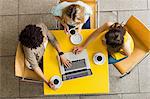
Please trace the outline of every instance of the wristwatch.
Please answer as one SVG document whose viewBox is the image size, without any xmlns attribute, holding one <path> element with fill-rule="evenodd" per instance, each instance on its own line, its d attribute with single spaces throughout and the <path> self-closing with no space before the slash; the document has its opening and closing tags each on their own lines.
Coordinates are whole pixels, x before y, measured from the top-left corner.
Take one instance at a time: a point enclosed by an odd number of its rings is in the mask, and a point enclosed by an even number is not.
<svg viewBox="0 0 150 99">
<path fill-rule="evenodd" d="M 57 53 L 59 54 L 59 56 L 63 55 L 65 53 L 62 52 Z"/>
</svg>

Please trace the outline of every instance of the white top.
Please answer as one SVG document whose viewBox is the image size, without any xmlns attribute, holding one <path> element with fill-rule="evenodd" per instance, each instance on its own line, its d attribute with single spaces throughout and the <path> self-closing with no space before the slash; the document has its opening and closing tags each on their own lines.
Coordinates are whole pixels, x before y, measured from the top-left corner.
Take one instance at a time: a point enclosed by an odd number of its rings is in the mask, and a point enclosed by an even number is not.
<svg viewBox="0 0 150 99">
<path fill-rule="evenodd" d="M 50 8 L 50 13 L 54 15 L 55 16 L 60 16 L 61 18 L 62 14 L 62 10 L 67 7 L 73 4 L 76 4 L 81 6 L 85 8 L 85 18 L 84 22 L 86 22 L 89 18 L 91 14 L 92 16 L 93 11 L 92 13 L 92 8 L 90 6 L 85 3 L 81 1 L 72 2 L 68 2 L 64 1 L 64 2 L 58 4 L 51 9 Z"/>
</svg>

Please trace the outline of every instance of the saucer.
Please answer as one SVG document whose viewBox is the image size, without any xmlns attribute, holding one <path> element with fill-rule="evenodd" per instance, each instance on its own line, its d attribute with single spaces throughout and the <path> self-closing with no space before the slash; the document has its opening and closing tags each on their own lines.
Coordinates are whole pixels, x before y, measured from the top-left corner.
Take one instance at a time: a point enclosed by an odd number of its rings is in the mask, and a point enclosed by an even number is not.
<svg viewBox="0 0 150 99">
<path fill-rule="evenodd" d="M 105 55 L 102 53 L 97 53 L 93 56 L 93 60 L 96 65 L 100 65 L 104 64 L 105 60 Z"/>
<path fill-rule="evenodd" d="M 55 86 L 55 90 L 56 89 L 60 88 L 62 84 L 62 79 L 58 76 L 56 75 L 54 76 L 49 80 L 54 83 Z"/>
<path fill-rule="evenodd" d="M 81 43 L 83 39 L 81 35 L 79 34 L 73 34 L 75 35 L 71 35 L 70 40 L 73 44 L 80 44 Z"/>
</svg>

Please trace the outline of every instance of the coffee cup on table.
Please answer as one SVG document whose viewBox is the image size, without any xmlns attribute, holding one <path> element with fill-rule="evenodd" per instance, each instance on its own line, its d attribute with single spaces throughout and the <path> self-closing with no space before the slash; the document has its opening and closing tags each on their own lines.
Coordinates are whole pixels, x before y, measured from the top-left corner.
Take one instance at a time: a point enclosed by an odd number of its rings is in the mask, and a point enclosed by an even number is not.
<svg viewBox="0 0 150 99">
<path fill-rule="evenodd" d="M 57 75 L 53 76 L 50 80 L 54 85 L 56 90 L 57 89 L 60 88 L 62 85 L 62 79 L 58 76 Z"/>
<path fill-rule="evenodd" d="M 71 28 L 69 31 L 70 34 L 72 35 L 77 34 L 77 32 L 75 28 Z"/>
<path fill-rule="evenodd" d="M 105 60 L 105 55 L 99 52 L 99 53 L 94 54 L 93 59 L 93 60 L 96 65 L 100 65 L 104 64 Z"/>
</svg>

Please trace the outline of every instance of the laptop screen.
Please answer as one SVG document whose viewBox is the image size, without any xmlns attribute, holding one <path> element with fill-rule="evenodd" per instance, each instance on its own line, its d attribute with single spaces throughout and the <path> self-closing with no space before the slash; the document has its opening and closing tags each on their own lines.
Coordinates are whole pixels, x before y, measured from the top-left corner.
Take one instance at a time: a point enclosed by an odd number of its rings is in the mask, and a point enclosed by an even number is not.
<svg viewBox="0 0 150 99">
<path fill-rule="evenodd" d="M 86 67 L 85 59 L 82 59 L 78 60 L 72 61 L 72 66 L 68 68 L 65 67 L 65 69 L 64 67 L 65 71 L 72 70 L 74 70 Z"/>
</svg>

